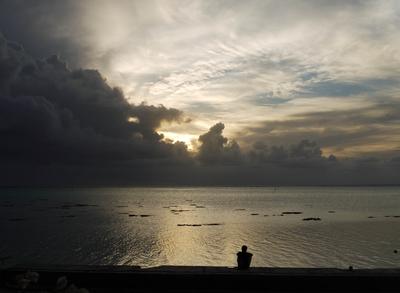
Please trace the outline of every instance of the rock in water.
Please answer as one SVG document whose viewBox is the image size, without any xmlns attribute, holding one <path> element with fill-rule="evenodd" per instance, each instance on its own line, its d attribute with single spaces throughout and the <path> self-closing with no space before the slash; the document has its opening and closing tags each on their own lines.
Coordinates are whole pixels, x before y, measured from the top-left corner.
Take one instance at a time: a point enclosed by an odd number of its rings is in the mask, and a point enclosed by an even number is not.
<svg viewBox="0 0 400 293">
<path fill-rule="evenodd" d="M 311 217 L 307 218 L 303 218 L 303 221 L 321 221 L 321 218 L 317 217 Z"/>
</svg>

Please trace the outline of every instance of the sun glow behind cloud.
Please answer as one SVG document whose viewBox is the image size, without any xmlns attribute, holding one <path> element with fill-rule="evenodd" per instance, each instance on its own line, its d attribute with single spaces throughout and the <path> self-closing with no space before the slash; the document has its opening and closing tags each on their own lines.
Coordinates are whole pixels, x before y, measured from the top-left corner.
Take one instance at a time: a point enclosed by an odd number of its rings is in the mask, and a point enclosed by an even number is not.
<svg viewBox="0 0 400 293">
<path fill-rule="evenodd" d="M 179 133 L 166 131 L 159 131 L 157 132 L 161 134 L 164 136 L 164 140 L 175 142 L 183 142 L 187 145 L 188 149 L 188 150 L 193 151 L 195 150 L 195 141 L 196 141 L 198 137 L 195 135 Z"/>
</svg>

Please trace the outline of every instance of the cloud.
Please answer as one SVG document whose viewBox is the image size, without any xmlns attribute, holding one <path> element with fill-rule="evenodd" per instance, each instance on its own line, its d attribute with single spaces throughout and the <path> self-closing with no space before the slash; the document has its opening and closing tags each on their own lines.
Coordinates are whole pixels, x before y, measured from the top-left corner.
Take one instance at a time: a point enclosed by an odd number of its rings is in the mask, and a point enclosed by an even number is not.
<svg viewBox="0 0 400 293">
<path fill-rule="evenodd" d="M 267 145 L 262 141 L 256 142 L 248 153 L 248 159 L 250 164 L 261 165 L 267 165 L 280 166 L 290 168 L 312 168 L 316 169 L 321 168 L 329 168 L 333 167 L 329 163 L 337 162 L 337 158 L 332 154 L 328 157 L 322 156 L 322 151 L 318 144 L 314 141 L 311 141 L 307 139 L 304 139 L 297 143 L 288 145 Z"/>
<path fill-rule="evenodd" d="M 278 5 L 273 1 L 190 1 L 122 1 L 113 2 L 101 0 L 75 1 L 56 1 L 40 0 L 33 6 L 29 1 L 18 0 L 0 2 L 0 26 L 9 38 L 14 38 L 23 43 L 36 58 L 59 52 L 69 60 L 71 68 L 87 67 L 98 68 L 111 84 L 122 86 L 127 98 L 133 101 L 146 101 L 150 104 L 162 104 L 182 110 L 196 118 L 192 128 L 184 126 L 174 131 L 197 136 L 206 131 L 211 123 L 222 121 L 227 124 L 226 134 L 230 136 L 238 130 L 268 117 L 283 120 L 306 103 L 310 110 L 317 112 L 325 105 L 310 102 L 322 98 L 333 100 L 340 106 L 363 97 L 366 101 L 387 100 L 398 97 L 400 74 L 398 13 L 400 9 L 398 1 L 296 1 L 296 6 L 290 1 L 280 1 Z M 279 101 L 294 101 L 281 105 Z M 172 131 L 167 126 L 164 131 Z"/>
<path fill-rule="evenodd" d="M 399 140 L 400 134 L 399 120 L 400 114 L 400 104 L 396 101 L 364 106 L 362 109 L 336 110 L 330 110 L 315 112 L 308 112 L 289 115 L 286 119 L 278 121 L 267 121 L 256 123 L 254 125 L 243 130 L 237 135 L 242 138 L 238 142 L 247 141 L 263 141 L 272 144 L 285 144 L 285 145 L 299 141 L 305 138 L 318 141 L 324 151 L 343 157 L 371 156 L 387 158 L 398 154 L 400 142 Z"/>
<path fill-rule="evenodd" d="M 237 164 L 241 162 L 242 156 L 240 148 L 238 144 L 234 140 L 230 141 L 222 135 L 223 130 L 225 127 L 223 123 L 217 123 L 209 129 L 207 133 L 201 135 L 198 139 L 201 145 L 199 146 L 197 157 L 199 161 L 205 164 Z"/>
<path fill-rule="evenodd" d="M 358 184 L 389 184 L 398 183 L 398 154 L 394 148 L 387 160 L 372 153 L 366 158 L 337 158 L 326 150 L 360 147 L 355 142 L 375 138 L 387 151 L 389 141 L 394 147 L 397 142 L 399 108 L 395 98 L 385 103 L 365 103 L 361 109 L 356 107 L 346 110 L 344 105 L 327 107 L 325 102 L 325 111 L 308 111 L 309 103 L 313 106 L 322 99 L 296 101 L 304 106 L 303 110 L 287 115 L 287 119 L 270 121 L 260 120 L 249 121 L 238 133 L 234 140 L 224 136 L 225 125 L 221 122 L 216 124 L 199 136 L 197 153 L 189 152 L 185 143 L 166 140 L 158 131 L 164 123 L 185 124 L 188 120 L 184 112 L 175 108 L 143 103 L 131 104 L 121 89 L 111 86 L 99 71 L 86 69 L 70 69 L 66 62 L 56 55 L 41 59 L 30 56 L 23 47 L 0 36 L 0 138 L 0 185 L 175 185 L 231 185 Z M 289 98 L 286 103 L 274 103 L 274 107 L 286 107 L 295 102 Z M 248 117 L 252 114 L 242 110 L 244 116 Z M 239 103 L 230 106 L 234 108 L 243 106 Z M 200 102 L 200 108 L 207 106 Z"/>
<path fill-rule="evenodd" d="M 130 161 L 150 159 L 181 161 L 189 158 L 185 146 L 179 143 L 173 144 L 162 141 L 163 136 L 156 132 L 162 122 L 180 123 L 185 121 L 183 113 L 176 109 L 143 104 L 134 105 L 128 103 L 120 89 L 110 87 L 100 73 L 95 70 L 69 70 L 67 64 L 55 55 L 39 61 L 29 56 L 22 47 L 5 39 L 0 36 L 0 119 L 1 123 L 0 132 L 3 142 L 0 147 L 0 160 L 42 163 L 69 163 L 94 164 L 119 161 Z"/>
<path fill-rule="evenodd" d="M 199 146 L 196 158 L 204 165 L 216 165 L 237 166 L 237 168 L 246 168 L 254 166 L 260 166 L 272 168 L 282 167 L 287 168 L 327 168 L 331 163 L 337 162 L 337 158 L 332 154 L 327 157 L 323 156 L 323 152 L 317 142 L 306 139 L 303 139 L 296 143 L 285 145 L 267 145 L 265 140 L 260 140 L 255 143 L 250 150 L 243 151 L 238 143 L 223 136 L 223 131 L 225 127 L 223 123 L 217 123 L 209 129 L 210 130 L 199 137 Z"/>
</svg>

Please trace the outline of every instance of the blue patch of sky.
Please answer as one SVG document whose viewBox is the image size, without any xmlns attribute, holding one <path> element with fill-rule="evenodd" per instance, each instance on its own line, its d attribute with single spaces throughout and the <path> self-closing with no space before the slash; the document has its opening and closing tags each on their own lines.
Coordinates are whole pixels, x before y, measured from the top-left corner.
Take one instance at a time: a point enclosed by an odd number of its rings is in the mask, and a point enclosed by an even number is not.
<svg viewBox="0 0 400 293">
<path fill-rule="evenodd" d="M 304 72 L 306 73 L 301 73 L 299 77 L 300 77 L 301 80 L 306 81 L 310 80 L 314 78 L 318 77 L 318 73 L 316 72 Z"/>
<path fill-rule="evenodd" d="M 324 81 L 310 84 L 305 86 L 302 91 L 296 93 L 300 95 L 317 96 L 329 96 L 338 97 L 342 96 L 344 97 L 366 93 L 373 92 L 381 89 L 387 86 L 395 85 L 398 81 L 393 80 L 372 79 L 368 80 L 364 80 L 360 82 L 354 82 L 328 81 Z"/>
<path fill-rule="evenodd" d="M 289 101 L 291 99 L 285 99 L 280 97 L 274 96 L 274 92 L 267 92 L 265 93 L 260 93 L 255 95 L 249 96 L 245 98 L 246 100 L 247 101 L 254 105 L 261 106 L 271 106 L 283 104 Z"/>
</svg>

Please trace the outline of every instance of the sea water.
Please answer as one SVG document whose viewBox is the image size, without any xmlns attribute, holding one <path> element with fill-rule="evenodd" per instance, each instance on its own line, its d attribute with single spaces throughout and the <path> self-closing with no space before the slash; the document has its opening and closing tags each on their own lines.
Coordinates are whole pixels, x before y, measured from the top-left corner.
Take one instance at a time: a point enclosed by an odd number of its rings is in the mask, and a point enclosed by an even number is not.
<svg viewBox="0 0 400 293">
<path fill-rule="evenodd" d="M 346 268 L 351 265 L 356 268 L 400 267 L 400 255 L 393 252 L 400 248 L 400 187 L 286 187 L 214 188 L 89 188 L 39 189 L 17 188 L 0 189 L 0 265 L 4 266 L 18 264 L 31 265 L 65 264 L 116 265 L 138 265 L 144 267 L 168 265 L 236 266 L 236 252 L 245 244 L 253 254 L 252 266 L 293 267 L 331 267 Z"/>
</svg>

